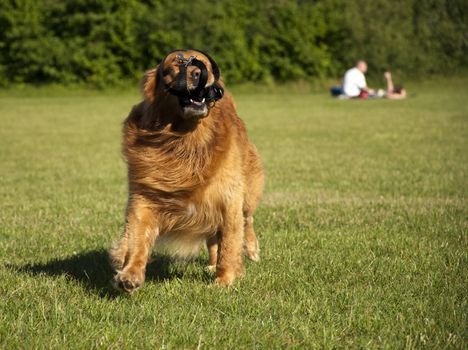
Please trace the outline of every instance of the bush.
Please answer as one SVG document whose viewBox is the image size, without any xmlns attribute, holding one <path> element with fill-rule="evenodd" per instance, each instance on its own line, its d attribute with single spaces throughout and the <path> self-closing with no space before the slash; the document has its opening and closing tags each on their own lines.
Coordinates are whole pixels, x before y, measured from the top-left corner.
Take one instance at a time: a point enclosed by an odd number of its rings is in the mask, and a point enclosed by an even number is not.
<svg viewBox="0 0 468 350">
<path fill-rule="evenodd" d="M 339 75 L 359 58 L 365 58 L 369 63 L 370 71 L 380 72 L 389 67 L 404 74 L 419 76 L 427 74 L 453 72 L 467 67 L 467 21 L 464 0 L 445 1 L 441 0 L 416 1 L 410 0 L 396 4 L 385 0 L 330 0 L 314 1 L 260 0 L 173 2 L 158 0 L 66 0 L 5 0 L 0 3 L 0 84 L 24 82 L 29 83 L 85 83 L 98 86 L 114 84 L 123 79 L 140 77 L 143 71 L 154 66 L 172 49 L 189 47 L 198 48 L 212 54 L 221 67 L 224 78 L 230 82 L 255 81 L 282 81 Z"/>
</svg>

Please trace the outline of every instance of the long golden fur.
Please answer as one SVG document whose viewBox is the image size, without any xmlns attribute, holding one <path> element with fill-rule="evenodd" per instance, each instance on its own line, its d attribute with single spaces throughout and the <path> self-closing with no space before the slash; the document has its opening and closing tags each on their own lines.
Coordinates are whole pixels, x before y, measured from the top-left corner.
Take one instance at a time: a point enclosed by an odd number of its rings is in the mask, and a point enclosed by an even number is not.
<svg viewBox="0 0 468 350">
<path fill-rule="evenodd" d="M 158 67 L 146 73 L 143 89 L 144 100 L 133 108 L 124 123 L 123 132 L 123 152 L 128 164 L 129 197 L 126 213 L 126 225 L 120 238 L 110 251 L 111 262 L 116 271 L 114 279 L 116 287 L 131 293 L 144 283 L 146 265 L 154 243 L 168 246 L 174 255 L 187 256 L 195 254 L 202 243 L 206 242 L 209 254 L 208 268 L 216 271 L 216 284 L 227 286 L 244 273 L 242 253 L 254 261 L 259 261 L 259 247 L 253 226 L 253 214 L 257 206 L 263 187 L 263 169 L 256 149 L 248 140 L 245 125 L 237 115 L 232 96 L 228 93 L 214 104 L 207 105 L 204 112 L 197 112 L 181 106 L 177 97 L 167 92 L 157 73 Z M 209 72 L 208 85 L 214 82 L 210 61 L 200 51 L 177 51 L 168 56 L 164 68 L 164 83 L 169 84 L 177 78 L 176 53 L 188 57 L 194 55 L 205 64 Z M 191 67 L 188 71 L 188 87 L 195 85 L 197 67 Z"/>
</svg>

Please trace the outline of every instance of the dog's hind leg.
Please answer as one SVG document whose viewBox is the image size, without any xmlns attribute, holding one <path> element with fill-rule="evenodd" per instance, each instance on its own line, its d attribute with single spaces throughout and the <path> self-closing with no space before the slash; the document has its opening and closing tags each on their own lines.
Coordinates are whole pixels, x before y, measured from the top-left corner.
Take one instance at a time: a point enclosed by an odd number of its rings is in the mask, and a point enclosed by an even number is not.
<svg viewBox="0 0 468 350">
<path fill-rule="evenodd" d="M 255 233 L 253 226 L 253 222 L 254 220 L 252 215 L 247 214 L 244 218 L 244 252 L 247 257 L 251 260 L 257 262 L 261 259 L 259 254 L 260 250 L 258 240 Z"/>
<path fill-rule="evenodd" d="M 260 199 L 264 184 L 264 177 L 262 168 L 258 154 L 255 148 L 251 146 L 247 163 L 248 175 L 246 180 L 248 189 L 244 195 L 243 209 L 244 225 L 244 254 L 251 260 L 257 262 L 260 260 L 258 240 L 254 230 L 253 223 L 254 222 L 253 215 Z"/>
<path fill-rule="evenodd" d="M 127 225 L 126 230 L 123 236 L 111 253 L 111 256 L 115 251 L 117 255 L 111 257 L 115 261 L 119 261 L 120 257 L 119 255 L 126 250 L 125 257 L 123 260 L 122 267 L 117 273 L 114 278 L 114 283 L 115 287 L 129 293 L 131 293 L 141 286 L 145 279 L 146 264 L 157 234 L 157 230 L 156 219 L 151 209 L 144 207 L 130 209 L 127 219 Z"/>
</svg>

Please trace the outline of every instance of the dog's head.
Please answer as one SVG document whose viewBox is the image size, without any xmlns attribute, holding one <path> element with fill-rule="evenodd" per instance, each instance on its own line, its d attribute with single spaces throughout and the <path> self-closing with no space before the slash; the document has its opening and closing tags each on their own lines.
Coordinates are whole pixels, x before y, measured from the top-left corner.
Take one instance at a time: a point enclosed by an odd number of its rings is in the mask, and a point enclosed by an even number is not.
<svg viewBox="0 0 468 350">
<path fill-rule="evenodd" d="M 216 63 L 208 54 L 195 50 L 177 50 L 168 54 L 156 68 L 148 72 L 145 78 L 144 87 L 144 93 L 146 98 L 150 101 L 159 104 L 162 109 L 169 110 L 185 119 L 202 118 L 206 117 L 214 103 L 223 96 L 224 90 L 220 81 L 220 75 L 218 67 Z"/>
</svg>

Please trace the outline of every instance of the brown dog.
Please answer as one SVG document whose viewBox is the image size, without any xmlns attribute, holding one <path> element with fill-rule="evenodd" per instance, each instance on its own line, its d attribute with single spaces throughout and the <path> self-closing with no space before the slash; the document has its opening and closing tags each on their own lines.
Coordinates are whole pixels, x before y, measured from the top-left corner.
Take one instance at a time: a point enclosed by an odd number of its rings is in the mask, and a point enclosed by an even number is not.
<svg viewBox="0 0 468 350">
<path fill-rule="evenodd" d="M 140 287 L 144 281 L 146 265 L 155 241 L 170 247 L 174 255 L 189 256 L 197 252 L 202 243 L 206 242 L 209 253 L 209 269 L 216 269 L 216 283 L 227 286 L 243 273 L 243 252 L 254 261 L 259 261 L 259 246 L 253 227 L 253 216 L 263 188 L 263 170 L 256 148 L 248 140 L 245 125 L 237 115 L 232 97 L 227 93 L 223 95 L 224 90 L 216 63 L 207 54 L 194 50 L 178 50 L 169 54 L 158 67 L 146 73 L 143 87 L 144 101 L 134 107 L 124 123 L 123 132 L 123 152 L 128 164 L 129 197 L 126 213 L 126 225 L 123 233 L 110 252 L 111 261 L 117 273 L 114 278 L 116 287 L 130 293 Z"/>
</svg>

